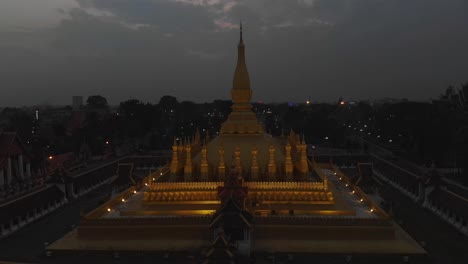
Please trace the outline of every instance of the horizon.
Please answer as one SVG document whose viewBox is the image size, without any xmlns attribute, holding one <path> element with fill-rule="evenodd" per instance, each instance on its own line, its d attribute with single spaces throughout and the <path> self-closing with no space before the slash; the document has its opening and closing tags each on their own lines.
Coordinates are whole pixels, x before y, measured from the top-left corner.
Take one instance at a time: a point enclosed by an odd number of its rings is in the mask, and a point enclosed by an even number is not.
<svg viewBox="0 0 468 264">
<path fill-rule="evenodd" d="M 372 103 L 378 101 L 390 100 L 401 101 L 407 100 L 409 102 L 430 103 L 434 100 L 439 100 L 436 98 L 430 98 L 426 100 L 410 100 L 407 98 L 397 98 L 383 97 L 381 98 L 349 100 L 343 100 L 346 102 L 365 102 Z M 61 107 L 71 107 L 73 103 L 65 104 L 50 104 L 47 103 L 43 104 L 22 105 L 18 106 L 0 106 L 0 109 L 9 108 L 30 108 L 39 107 L 37 108 L 46 107 L 58 108 Z M 293 103 L 296 105 L 302 104 L 306 104 L 306 100 L 293 102 L 289 101 L 285 101 L 281 102 L 277 101 L 272 102 L 268 102 L 256 100 L 251 102 L 253 104 L 273 104 L 271 105 L 280 104 L 286 104 Z M 136 100 L 142 103 L 147 104 L 157 105 L 159 103 L 159 99 L 153 102 L 149 101 L 144 101 L 137 98 L 129 98 L 117 103 L 108 103 L 108 107 L 119 107 L 121 103 L 130 100 Z M 189 100 L 182 100 L 176 97 L 178 103 L 187 102 L 191 102 L 197 104 L 208 104 L 212 103 L 217 100 L 226 101 L 233 101 L 230 99 L 215 99 L 210 101 L 200 102 Z M 317 101 L 311 100 L 310 103 L 313 104 L 336 104 L 338 99 L 330 101 Z M 83 96 L 83 106 L 86 107 L 86 100 L 89 96 Z M 174 96 L 169 94 L 168 94 L 162 96 Z M 107 96 L 100 95 L 105 98 Z M 91 96 L 95 95 L 90 95 Z"/>
</svg>

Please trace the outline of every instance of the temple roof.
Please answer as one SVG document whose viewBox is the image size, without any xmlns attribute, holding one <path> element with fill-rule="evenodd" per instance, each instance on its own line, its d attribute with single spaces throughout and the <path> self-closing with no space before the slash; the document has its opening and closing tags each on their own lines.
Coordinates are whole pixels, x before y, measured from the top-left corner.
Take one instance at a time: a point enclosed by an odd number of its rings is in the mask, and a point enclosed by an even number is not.
<svg viewBox="0 0 468 264">
<path fill-rule="evenodd" d="M 29 160 L 30 156 L 29 152 L 26 147 L 18 136 L 16 132 L 4 132 L 0 131 L 0 168 L 3 168 L 6 164 L 8 157 L 18 155 L 22 155 L 26 162 Z"/>
</svg>

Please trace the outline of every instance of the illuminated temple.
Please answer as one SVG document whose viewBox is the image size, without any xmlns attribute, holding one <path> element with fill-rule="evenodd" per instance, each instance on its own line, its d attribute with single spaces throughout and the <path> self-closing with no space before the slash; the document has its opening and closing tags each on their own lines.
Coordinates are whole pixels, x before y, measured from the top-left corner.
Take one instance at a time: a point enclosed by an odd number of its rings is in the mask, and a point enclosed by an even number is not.
<svg viewBox="0 0 468 264">
<path fill-rule="evenodd" d="M 274 137 L 266 133 L 251 109 L 252 92 L 245 60 L 245 50 L 241 28 L 237 62 L 231 91 L 232 103 L 232 112 L 222 126 L 219 134 L 216 138 L 201 137 L 199 131 L 189 139 L 174 140 L 170 163 L 145 178 L 144 184 L 135 185 L 88 214 L 83 216 L 79 227 L 51 245 L 48 250 L 62 251 L 84 250 L 95 251 L 104 250 L 141 251 L 202 251 L 209 263 L 219 249 L 229 258 L 234 254 L 249 255 L 251 251 L 318 253 L 363 253 L 408 254 L 425 252 L 406 233 L 357 186 L 353 185 L 343 173 L 331 163 L 321 164 L 308 159 L 306 141 L 292 131 L 286 136 Z"/>
</svg>

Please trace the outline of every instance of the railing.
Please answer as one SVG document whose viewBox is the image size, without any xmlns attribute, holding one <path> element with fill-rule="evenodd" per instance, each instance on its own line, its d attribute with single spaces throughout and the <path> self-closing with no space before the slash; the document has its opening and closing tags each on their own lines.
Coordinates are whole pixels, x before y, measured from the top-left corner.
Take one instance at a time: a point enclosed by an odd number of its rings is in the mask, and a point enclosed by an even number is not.
<svg viewBox="0 0 468 264">
<path fill-rule="evenodd" d="M 203 215 L 198 216 L 160 216 L 156 217 L 136 218 L 106 218 L 86 219 L 82 219 L 80 226 L 139 226 L 147 226 L 170 225 L 209 225 L 211 221 L 211 216 Z"/>
<path fill-rule="evenodd" d="M 243 186 L 247 187 L 251 190 L 261 191 L 262 190 L 275 190 L 296 191 L 305 190 L 325 190 L 323 182 L 244 182 Z M 207 190 L 216 190 L 218 186 L 224 186 L 224 182 L 156 182 L 151 186 L 151 190 L 155 191 L 164 190 L 172 191 L 179 190 L 191 190 L 195 191 L 198 190 L 202 191 Z"/>
<path fill-rule="evenodd" d="M 367 218 L 345 217 L 347 216 L 339 217 L 335 216 L 331 217 L 324 216 L 320 217 L 304 216 L 297 216 L 279 215 L 277 216 L 255 216 L 254 221 L 256 225 L 275 225 L 279 224 L 298 225 L 308 225 L 331 226 L 358 226 L 362 225 L 371 226 L 392 226 L 392 222 L 387 218 Z"/>
<path fill-rule="evenodd" d="M 152 185 L 150 189 L 153 191 L 160 191 L 164 190 L 171 191 L 184 190 L 203 191 L 216 190 L 218 186 L 224 186 L 224 182 L 157 182 Z"/>
<path fill-rule="evenodd" d="M 385 218 L 385 219 L 389 218 L 388 214 L 383 210 L 379 207 L 379 205 L 369 198 L 365 192 L 358 186 L 353 185 L 349 178 L 343 173 L 339 170 L 339 168 L 334 165 L 330 165 L 331 169 L 342 182 L 349 186 L 350 190 L 355 192 L 354 193 L 355 195 L 374 212 L 379 216 Z"/>
<path fill-rule="evenodd" d="M 249 189 L 256 190 L 292 190 L 290 191 L 299 190 L 324 190 L 324 187 L 323 182 L 244 182 L 244 186 L 248 187 Z"/>
</svg>

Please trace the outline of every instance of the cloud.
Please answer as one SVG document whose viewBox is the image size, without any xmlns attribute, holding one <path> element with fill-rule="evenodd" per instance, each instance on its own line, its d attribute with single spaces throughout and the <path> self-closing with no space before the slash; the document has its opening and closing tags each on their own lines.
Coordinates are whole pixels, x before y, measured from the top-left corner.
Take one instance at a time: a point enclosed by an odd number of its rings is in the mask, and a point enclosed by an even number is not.
<svg viewBox="0 0 468 264">
<path fill-rule="evenodd" d="M 0 87 L 7 87 L 0 98 L 0 105 L 34 104 L 42 102 L 67 103 L 71 94 L 103 94 L 112 103 L 117 103 L 131 96 L 155 102 L 164 94 L 172 94 L 183 100 L 207 101 L 219 98 L 227 99 L 236 62 L 239 19 L 243 21 L 247 63 L 255 98 L 270 101 L 300 101 L 309 96 L 317 100 L 334 100 L 339 97 L 362 99 L 382 97 L 406 97 L 416 99 L 424 99 L 435 96 L 449 84 L 466 81 L 468 49 L 468 18 L 465 13 L 468 4 L 461 0 L 416 0 L 410 1 L 354 0 L 276 1 L 268 0 L 221 1 L 193 0 L 77 0 L 79 4 L 50 4 L 42 9 L 53 11 L 59 19 L 40 27 L 31 27 L 29 21 L 20 23 L 12 18 L 21 13 L 11 14 L 0 30 Z M 0 14 L 4 13 L 5 2 L 0 0 Z M 59 3 L 59 0 L 48 0 L 47 3 Z M 17 97 L 25 93 L 28 97 Z M 25 4 L 30 1 L 18 0 Z"/>
<path fill-rule="evenodd" d="M 286 21 L 279 24 L 273 26 L 275 27 L 280 28 L 290 27 L 294 25 L 293 22 L 289 21 Z"/>
<path fill-rule="evenodd" d="M 187 32 L 202 29 L 214 29 L 213 19 L 215 15 L 207 9 L 205 3 L 209 3 L 206 1 L 189 1 L 185 0 L 181 1 L 167 0 L 115 0 L 111 1 L 105 0 L 76 0 L 85 8 L 92 8 L 100 10 L 105 10 L 114 14 L 122 21 L 129 24 L 140 24 L 157 25 L 163 31 L 171 33 L 180 32 Z"/>
<path fill-rule="evenodd" d="M 187 49 L 186 52 L 189 55 L 198 57 L 198 58 L 206 60 L 206 59 L 211 60 L 215 59 L 219 59 L 224 56 L 222 55 L 224 54 L 215 53 L 211 53 L 202 51 L 198 51 L 190 49 Z"/>
</svg>

